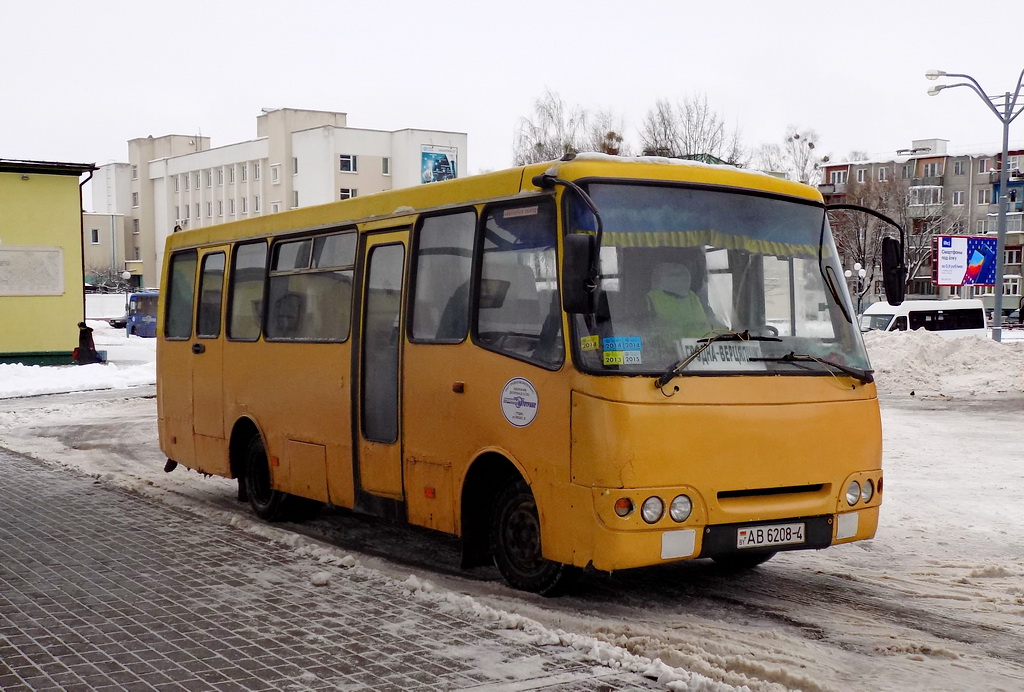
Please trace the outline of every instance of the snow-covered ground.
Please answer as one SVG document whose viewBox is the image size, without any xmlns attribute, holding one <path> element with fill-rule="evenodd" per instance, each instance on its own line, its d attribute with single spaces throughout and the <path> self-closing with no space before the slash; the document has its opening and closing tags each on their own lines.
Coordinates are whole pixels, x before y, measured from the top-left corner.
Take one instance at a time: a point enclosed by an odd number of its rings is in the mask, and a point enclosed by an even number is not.
<svg viewBox="0 0 1024 692">
<path fill-rule="evenodd" d="M 1024 552 L 1018 542 L 1024 527 L 1024 393 L 1024 332 L 1004 331 L 1004 343 L 976 338 L 950 340 L 925 332 L 866 335 L 882 401 L 886 481 L 881 523 L 875 540 L 816 552 L 783 553 L 756 571 L 731 576 L 700 560 L 586 578 L 574 595 L 555 600 L 536 597 L 506 589 L 493 570 L 458 571 L 456 546 L 445 537 L 330 510 L 311 524 L 284 528 L 261 524 L 235 498 L 235 483 L 182 470 L 165 475 L 157 442 L 152 339 L 128 338 L 99 321 L 91 321 L 98 348 L 108 350 L 109 364 L 45 369 L 0 365 L 0 446 L 90 473 L 102 482 L 123 487 L 280 540 L 307 554 L 312 550 L 379 574 L 438 607 L 459 609 L 542 641 L 573 647 L 586 656 L 661 675 L 665 688 L 675 690 L 909 690 L 1024 690 Z M 22 397 L 46 392 L 83 392 L 64 396 Z"/>
</svg>

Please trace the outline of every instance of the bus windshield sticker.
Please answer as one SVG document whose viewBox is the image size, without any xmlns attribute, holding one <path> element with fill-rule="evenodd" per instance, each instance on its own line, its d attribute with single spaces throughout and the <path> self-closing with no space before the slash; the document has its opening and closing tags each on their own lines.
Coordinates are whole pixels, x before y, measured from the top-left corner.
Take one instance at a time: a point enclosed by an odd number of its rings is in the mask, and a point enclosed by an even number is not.
<svg viewBox="0 0 1024 692">
<path fill-rule="evenodd" d="M 524 378 L 513 378 L 506 383 L 502 391 L 500 402 L 502 412 L 507 421 L 515 427 L 525 427 L 532 423 L 538 412 L 538 394 L 532 383 Z"/>
<path fill-rule="evenodd" d="M 595 351 L 600 349 L 600 337 L 596 335 L 586 336 L 580 338 L 580 345 L 581 351 Z"/>
<path fill-rule="evenodd" d="M 502 216 L 505 219 L 537 215 L 539 210 L 539 206 L 533 206 L 529 207 L 524 207 L 505 209 Z"/>
<path fill-rule="evenodd" d="M 607 337 L 603 339 L 603 351 L 638 351 L 642 350 L 642 344 L 641 337 L 637 336 L 628 336 L 624 337 Z"/>
<path fill-rule="evenodd" d="M 687 370 L 748 371 L 752 369 L 767 370 L 767 363 L 755 359 L 762 357 L 762 341 L 718 341 L 709 345 L 687 365 Z M 676 349 L 680 359 L 685 359 L 706 343 L 695 339 L 681 339 L 676 342 Z"/>
<path fill-rule="evenodd" d="M 641 351 L 624 351 L 620 350 L 610 351 L 605 350 L 602 355 L 602 361 L 605 366 L 614 365 L 637 365 L 642 364 L 642 356 Z"/>
</svg>

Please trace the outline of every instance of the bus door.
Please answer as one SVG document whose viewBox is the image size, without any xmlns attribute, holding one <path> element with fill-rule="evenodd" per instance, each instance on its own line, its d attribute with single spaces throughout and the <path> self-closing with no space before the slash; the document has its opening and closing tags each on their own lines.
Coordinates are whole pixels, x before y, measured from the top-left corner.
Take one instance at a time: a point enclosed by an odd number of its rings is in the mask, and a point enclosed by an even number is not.
<svg viewBox="0 0 1024 692">
<path fill-rule="evenodd" d="M 222 302 L 227 251 L 225 247 L 202 250 L 199 257 L 200 264 L 195 332 L 191 345 L 192 362 L 193 428 L 196 435 L 218 438 L 224 438 L 223 395 L 223 375 Z"/>
<path fill-rule="evenodd" d="M 401 346 L 403 330 L 400 322 L 408 229 L 368 235 L 363 251 L 358 367 L 358 432 L 357 477 L 362 490 L 394 499 L 402 499 L 403 494 L 399 375 L 401 366 Z"/>
</svg>

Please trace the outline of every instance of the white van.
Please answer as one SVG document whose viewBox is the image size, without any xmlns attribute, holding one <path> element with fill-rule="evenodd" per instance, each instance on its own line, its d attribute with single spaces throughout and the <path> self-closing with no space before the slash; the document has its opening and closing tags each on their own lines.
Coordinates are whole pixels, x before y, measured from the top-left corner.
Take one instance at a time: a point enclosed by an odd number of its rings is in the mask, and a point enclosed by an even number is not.
<svg viewBox="0 0 1024 692">
<path fill-rule="evenodd" d="M 957 336 L 970 335 L 987 336 L 985 311 L 981 299 L 953 299 L 951 300 L 907 300 L 897 307 L 885 302 L 874 303 L 865 310 L 860 319 L 862 333 L 873 330 L 888 331 L 904 331 L 908 329 L 923 329 L 936 332 L 943 336 Z"/>
</svg>

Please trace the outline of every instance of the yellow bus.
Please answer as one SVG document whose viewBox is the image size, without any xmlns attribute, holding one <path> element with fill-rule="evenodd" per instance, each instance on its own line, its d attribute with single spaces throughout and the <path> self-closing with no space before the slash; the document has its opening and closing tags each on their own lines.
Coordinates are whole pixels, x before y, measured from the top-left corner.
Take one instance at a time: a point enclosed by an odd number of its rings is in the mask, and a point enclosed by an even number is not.
<svg viewBox="0 0 1024 692">
<path fill-rule="evenodd" d="M 157 367 L 160 445 L 169 463 L 234 479 L 258 516 L 269 521 L 305 519 L 326 503 L 460 536 L 465 567 L 493 562 L 512 587 L 551 595 L 565 589 L 582 567 L 610 571 L 704 557 L 735 567 L 755 566 L 783 550 L 814 549 L 873 537 L 883 490 L 880 417 L 875 385 L 821 197 L 816 189 L 761 174 L 688 162 L 591 154 L 172 234 L 167 240 L 162 282 Z M 890 238 L 888 271 L 901 248 Z"/>
</svg>

